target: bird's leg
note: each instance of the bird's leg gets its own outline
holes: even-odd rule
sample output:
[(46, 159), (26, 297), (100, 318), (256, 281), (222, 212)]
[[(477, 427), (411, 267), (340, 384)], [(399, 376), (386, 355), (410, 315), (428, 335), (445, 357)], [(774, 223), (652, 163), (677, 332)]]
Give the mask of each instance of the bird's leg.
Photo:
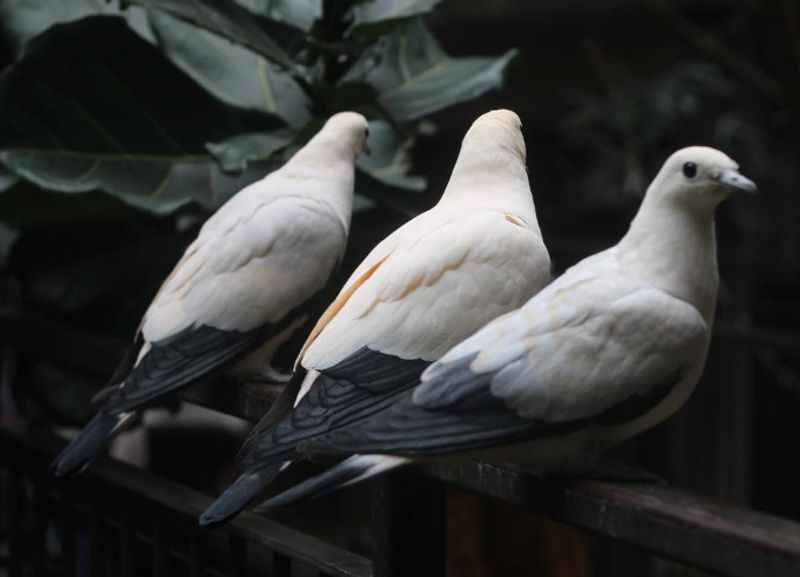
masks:
[(292, 372), (282, 373), (272, 367), (270, 364), (266, 364), (262, 369), (260, 376), (264, 381), (282, 384), (288, 383), (292, 377)]
[(235, 372), (232, 376), (239, 385), (252, 384), (261, 384), (265, 385), (274, 384), (286, 384), (292, 379), (292, 373), (282, 373), (275, 369), (270, 364), (265, 364), (257, 370), (242, 370)]
[(271, 384), (285, 384), (291, 379), (292, 373), (282, 373), (273, 367), (271, 362), (273, 350), (269, 350), (269, 342), (267, 347), (262, 348), (255, 351), (243, 358), (231, 369), (230, 373), (237, 381), (240, 385), (248, 383)]
[(243, 383), (286, 384), (292, 379), (292, 370), (287, 373), (283, 373), (275, 369), (272, 365), (272, 360), (279, 348), (289, 340), (295, 332), (304, 324), (307, 319), (305, 315), (295, 319), (281, 331), (274, 335), (255, 350), (240, 360), (232, 372)]

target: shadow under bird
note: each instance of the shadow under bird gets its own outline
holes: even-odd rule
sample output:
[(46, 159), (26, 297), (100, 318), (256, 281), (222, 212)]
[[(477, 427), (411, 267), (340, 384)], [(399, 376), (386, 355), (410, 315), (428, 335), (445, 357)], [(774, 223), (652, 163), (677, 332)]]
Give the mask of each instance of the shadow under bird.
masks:
[(350, 224), (354, 183), (354, 158), (364, 149), (367, 133), (367, 120), (359, 114), (344, 111), (331, 117), (320, 131), (282, 167), (240, 191), (210, 217), (161, 287), (144, 316), (135, 338), (135, 350), (116, 372), (111, 385), (95, 399), (103, 403), (98, 413), (52, 463), (53, 473), (60, 476), (79, 471), (104, 450), (107, 443), (141, 409), (203, 377), (222, 370), (273, 380), (284, 378), (270, 364), (275, 351), (314, 318), (314, 297), (320, 294), (344, 254)]
[(200, 518), (201, 526), (225, 521), (257, 498), (276, 475), (298, 456), (297, 444), (369, 416), (416, 384), (423, 369), (460, 341), (497, 316), (519, 307), (550, 280), (550, 260), (539, 229), (525, 163), (526, 151), (519, 116), (508, 110), (496, 110), (480, 116), (466, 133), (453, 172), (440, 201), (433, 208), (410, 221), (379, 243), (359, 266), (312, 331), (297, 361), (300, 369), (283, 399), (296, 399), (293, 410), (283, 417), (283, 407), (269, 413), (255, 428), (241, 451), (241, 476)]
[(263, 508), (277, 507), (311, 495), (317, 495), (418, 460), (475, 460), (529, 465), (543, 471), (588, 472), (595, 457), (604, 450), (665, 420), (687, 401), (701, 375), (707, 355), (718, 290), (718, 274), (714, 219), (715, 208), (732, 192), (756, 192), (756, 185), (739, 173), (737, 164), (720, 151), (705, 147), (690, 147), (672, 154), (653, 181), (626, 235), (616, 246), (580, 261), (519, 309), (495, 320), (449, 351), (422, 373), (419, 383), (380, 406), (361, 412), (346, 425), (304, 441), (297, 450), (310, 453), (356, 454), (331, 469), (296, 486), (268, 501)]

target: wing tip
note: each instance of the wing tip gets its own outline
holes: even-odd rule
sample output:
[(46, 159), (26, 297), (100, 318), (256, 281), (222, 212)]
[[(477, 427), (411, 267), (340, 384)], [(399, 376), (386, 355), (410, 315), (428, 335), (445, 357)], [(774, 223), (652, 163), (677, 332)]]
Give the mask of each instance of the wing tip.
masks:
[(198, 524), (202, 527), (210, 527), (219, 526), (233, 518), (243, 510), (255, 499), (260, 495), (281, 470), (282, 465), (279, 465), (244, 473), (215, 500), (198, 518)]
[(78, 435), (67, 444), (53, 461), (49, 468), (50, 474), (57, 478), (61, 478), (80, 473), (86, 469), (98, 456), (102, 454), (108, 442), (117, 434), (133, 415), (132, 413), (109, 414), (101, 411), (90, 421)]
[(342, 487), (353, 485), (375, 476), (410, 463), (407, 458), (384, 455), (360, 455), (356, 454), (346, 459), (337, 465), (271, 498), (255, 510), (260, 513), (269, 511), (295, 503), (308, 498), (316, 498), (332, 492)]

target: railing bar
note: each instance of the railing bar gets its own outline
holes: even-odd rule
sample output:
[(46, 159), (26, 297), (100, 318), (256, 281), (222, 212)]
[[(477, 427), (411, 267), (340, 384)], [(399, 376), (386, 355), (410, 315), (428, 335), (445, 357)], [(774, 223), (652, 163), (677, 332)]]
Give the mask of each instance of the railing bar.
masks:
[(373, 561), (376, 577), (398, 577), (415, 573), (419, 566), (419, 559), (425, 559), (426, 574), (435, 575), (444, 575), (446, 571), (445, 543), (446, 504), (445, 486), (430, 479), (401, 472), (384, 476), (359, 489), (371, 494), (371, 527), (375, 542)]
[(189, 567), (190, 577), (202, 577), (204, 570), (204, 555), (207, 543), (206, 535), (198, 531), (193, 531), (190, 537), (188, 555), (186, 560)]
[(120, 542), (120, 575), (123, 577), (132, 577), (135, 573), (135, 560), (136, 530), (133, 525), (133, 519), (130, 512), (123, 512), (123, 517), (118, 524), (115, 519), (110, 522), (118, 527)]
[(272, 577), (291, 577), (292, 573), (292, 558), (282, 553), (273, 552), (272, 565)]
[(103, 532), (101, 526), (101, 519), (100, 514), (95, 507), (90, 507), (88, 518), (88, 537), (89, 559), (89, 574), (93, 577), (104, 577), (106, 568), (105, 557), (105, 548), (103, 545)]
[(463, 465), (427, 465), (422, 469), (430, 476), (485, 495), (490, 495), (547, 516), (554, 520), (596, 532), (686, 564), (735, 577), (800, 576), (800, 524), (795, 522), (683, 492), (678, 489), (652, 483), (614, 483), (584, 480), (568, 481), (544, 481), (522, 471), (485, 464), (472, 463)]
[(153, 577), (165, 577), (169, 575), (167, 566), (168, 548), (166, 536), (167, 533), (162, 522), (156, 521), (154, 524), (152, 549), (153, 555)]
[(244, 539), (235, 535), (229, 535), (228, 541), (231, 573), (232, 577), (245, 577), (247, 565), (247, 544)]
[(47, 480), (39, 478), (33, 486), (32, 501), (33, 523), (32, 529), (30, 553), (32, 557), (31, 562), (33, 573), (36, 577), (45, 576), (47, 562), (46, 535), (48, 523), (48, 510), (47, 506), (48, 500)]
[(62, 550), (61, 565), (64, 569), (64, 574), (77, 573), (76, 553), (77, 527), (74, 520), (74, 513), (62, 494), (57, 502), (56, 508), (58, 516), (58, 521), (57, 525), (60, 529)]
[(8, 477), (8, 512), (9, 540), (9, 575), (22, 575), (23, 560), (22, 559), (23, 533), (22, 529), (23, 525), (22, 520), (24, 512), (22, 500), (23, 499), (22, 482), (21, 474), (15, 470), (9, 470)]

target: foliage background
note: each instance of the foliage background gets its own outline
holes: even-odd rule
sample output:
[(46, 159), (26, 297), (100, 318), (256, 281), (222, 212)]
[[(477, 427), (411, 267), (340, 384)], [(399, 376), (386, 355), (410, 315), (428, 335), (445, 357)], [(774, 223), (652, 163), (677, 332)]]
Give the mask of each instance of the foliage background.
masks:
[[(800, 204), (796, 201), (799, 181), (800, 11), (795, 2), (770, 0), (727, 1), (608, 0), (603, 2), (482, 0), (399, 2), (410, 10), (379, 24), (368, 21), (391, 2), (355, 3), (353, 25), (333, 13), (315, 35), (320, 42), (309, 47), (279, 25), (271, 34), (294, 62), (318, 56), (322, 70), (306, 62), (300, 74), (318, 74), (318, 88), (311, 95), (275, 78), (280, 67), (242, 47), (225, 44), (224, 55), (243, 63), (231, 68), (212, 58), (194, 62), (186, 44), (220, 42), (208, 34), (180, 35), (185, 24), (168, 15), (149, 20), (149, 33), (132, 14), (144, 7), (174, 2), (133, 1), (126, 25), (118, 22), (106, 33), (108, 19), (78, 22), (80, 37), (68, 53), (33, 61), (26, 93), (2, 85), (0, 103), (37, 103), (44, 115), (54, 87), (42, 87), (42, 79), (74, 88), (98, 82), (103, 89), (90, 110), (141, 131), (124, 144), (126, 150), (158, 153), (137, 163), (137, 174), (154, 174), (153, 180), (124, 178), (133, 168), (105, 161), (98, 177), (119, 185), (113, 195), (96, 192), (96, 181), (83, 180), (84, 193), (41, 191), (42, 180), (0, 174), (0, 215), (11, 229), (0, 230), (0, 238), (17, 238), (6, 268), (22, 281), (26, 307), (94, 332), (127, 338), (155, 289), (210, 210), (226, 193), (177, 185), (154, 195), (160, 175), (188, 163), (214, 191), (230, 190), (254, 171), (260, 173), (313, 132), (314, 120), (342, 107), (355, 106), (380, 123), (385, 145), (362, 168), (358, 190), (365, 198), (355, 219), (345, 273), (390, 229), (435, 202), (446, 181), (466, 126), (480, 113), (499, 106), (515, 109), (523, 120), (538, 216), (558, 270), (612, 243), (623, 234), (650, 178), (670, 152), (688, 144), (706, 144), (725, 149), (760, 186), (759, 197), (731, 199), (717, 214), (722, 289), (714, 343), (705, 376), (690, 404), (668, 423), (621, 451), (684, 487), (800, 519), (799, 471), (786, 465), (786, 445), (798, 436), (800, 289)], [(443, 58), (419, 26), (420, 14), (447, 55), (471, 60), (444, 62), (463, 74), (464, 84), (442, 78), (430, 84), (428, 98), (412, 93), (401, 105), (394, 99), (397, 75), (376, 68), (357, 74), (377, 52), (384, 62), (397, 64), (401, 46), (413, 48), (408, 56), (429, 63)], [(9, 153), (9, 143), (42, 148), (47, 129), (80, 134), (94, 146), (102, 137), (50, 122), (33, 130), (9, 130), (7, 113), (0, 117), (0, 160), (19, 174), (31, 157)], [(155, 89), (150, 101), (161, 111), (157, 126), (173, 123), (178, 146), (159, 137), (136, 112), (148, 95), (133, 90)], [(82, 170), (76, 159), (46, 159), (35, 155), (37, 174), (49, 184)], [(48, 392), (54, 382), (75, 383), (62, 367), (34, 367), (32, 381)], [(130, 93), (113, 92), (99, 69), (118, 71)], [(485, 82), (476, 88), (467, 81), (475, 76), (473, 66), (483, 70)], [(482, 90), (500, 85), (497, 71), (505, 66), (507, 79), (500, 91)], [(308, 18), (295, 15), (294, 27), (308, 31)], [(263, 1), (262, 16), (285, 3)], [(5, 55), (9, 63), (16, 53), (14, 32)], [(266, 77), (276, 96), (265, 99), (262, 80)], [(85, 2), (113, 13), (115, 4)], [(259, 82), (241, 70), (262, 69)], [(168, 61), (149, 42), (160, 39)], [(464, 98), (454, 98), (448, 90), (461, 86)], [(136, 50), (119, 47), (133, 37)], [(439, 111), (430, 106), (434, 103), (453, 105)], [(361, 25), (361, 37), (346, 34)], [(307, 97), (312, 107), (297, 107)]]

